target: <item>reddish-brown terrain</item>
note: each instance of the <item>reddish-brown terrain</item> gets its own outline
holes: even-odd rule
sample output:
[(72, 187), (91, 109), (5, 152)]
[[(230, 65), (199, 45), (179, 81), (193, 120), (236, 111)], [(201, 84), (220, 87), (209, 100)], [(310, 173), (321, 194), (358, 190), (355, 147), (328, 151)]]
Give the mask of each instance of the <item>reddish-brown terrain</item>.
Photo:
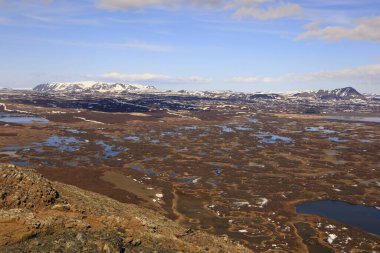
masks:
[[(339, 200), (355, 204), (380, 207), (380, 124), (373, 122), (357, 122), (332, 120), (323, 115), (311, 115), (268, 112), (246, 105), (219, 107), (210, 105), (211, 110), (170, 112), (156, 111), (141, 113), (108, 113), (83, 110), (40, 107), (9, 103), (6, 108), (30, 113), (35, 116), (48, 119), (49, 123), (0, 123), (0, 162), (16, 164), (25, 170), (34, 169), (50, 180), (60, 182), (53, 184), (57, 190), (81, 208), (53, 212), (52, 217), (68, 211), (81, 226), (89, 223), (92, 229), (112, 216), (112, 221), (104, 226), (109, 228), (128, 213), (118, 214), (124, 205), (118, 202), (138, 204), (179, 223), (192, 231), (201, 231), (238, 241), (254, 252), (379, 252), (380, 237), (347, 225), (315, 215), (298, 214), (295, 209), (298, 204), (316, 200)], [(105, 195), (119, 202), (88, 193), (82, 203), (79, 195), (85, 192), (75, 187)], [(170, 235), (187, 234), (170, 228), (174, 223), (166, 221), (159, 226), (164, 230), (167, 223)], [(15, 217), (15, 234), (24, 229)], [(87, 235), (102, 239), (105, 233), (101, 228), (99, 234)], [(22, 243), (21, 237), (2, 244)], [(214, 249), (212, 245), (200, 243), (202, 249)], [(245, 252), (242, 248), (229, 251), (223, 248), (222, 252)], [(39, 216), (50, 215), (51, 206)], [(29, 206), (20, 206), (26, 209), (19, 212), (31, 212)], [(9, 221), (6, 226), (10, 232), (13, 223)], [(330, 242), (328, 238), (332, 234), (338, 236)], [(59, 231), (71, 238), (71, 232)], [(177, 250), (188, 250), (178, 246)], [(149, 226), (141, 226), (149, 230)]]

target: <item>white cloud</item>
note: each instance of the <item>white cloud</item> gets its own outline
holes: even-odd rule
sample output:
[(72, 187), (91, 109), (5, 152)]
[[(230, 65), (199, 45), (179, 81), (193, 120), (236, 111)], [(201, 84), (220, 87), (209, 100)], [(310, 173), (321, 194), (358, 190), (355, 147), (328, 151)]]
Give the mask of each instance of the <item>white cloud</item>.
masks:
[(98, 0), (97, 5), (100, 8), (116, 10), (127, 10), (139, 8), (139, 9), (153, 6), (158, 7), (156, 6), (171, 8), (175, 8), (187, 6), (204, 7), (223, 9), (227, 11), (232, 11), (234, 16), (239, 17), (250, 17), (260, 19), (277, 19), (296, 15), (300, 13), (302, 9), (301, 9), (300, 5), (292, 3), (284, 3), (284, 1), (276, 0), (222, 0), (145, 0)]
[(255, 76), (251, 76), (249, 77), (236, 77), (232, 78), (229, 80), (227, 80), (227, 82), (238, 83), (245, 83), (254, 84), (267, 83), (271, 83), (278, 82), (279, 80), (275, 78), (271, 77), (263, 77)]
[(368, 17), (356, 19), (348, 26), (328, 26), (322, 27), (316, 23), (312, 23), (306, 26), (306, 31), (298, 36), (298, 39), (315, 38), (326, 40), (334, 41), (346, 39), (355, 40), (366, 40), (371, 41), (380, 42), (380, 16), (376, 16), (374, 17)]
[(242, 7), (236, 10), (234, 16), (239, 17), (251, 17), (259, 19), (277, 19), (292, 16), (294, 16), (300, 13), (301, 13), (302, 9), (298, 4), (283, 4), (283, 5), (267, 8), (269, 9), (263, 9), (256, 7)]
[(122, 44), (119, 46), (125, 47), (143, 50), (147, 51), (160, 52), (170, 52), (174, 50), (172, 47), (168, 46), (160, 45), (156, 44), (152, 44), (139, 41), (134, 41), (128, 43)]
[(151, 73), (133, 74), (126, 74), (115, 72), (109, 72), (111, 73), (107, 73), (99, 75), (97, 77), (102, 79), (111, 80), (140, 82), (148, 82), (171, 83), (207, 83), (211, 81), (211, 79), (197, 76), (185, 77), (176, 77), (168, 75), (156, 74)]
[[(53, 1), (54, 0), (19, 0), (19, 2), (34, 3), (49, 3)], [(0, 0), (0, 4), (6, 3), (10, 2), (9, 3), (17, 2), (13, 0)]]
[(140, 80), (164, 80), (170, 78), (170, 76), (163, 75), (157, 74), (146, 73), (140, 74), (124, 74), (116, 72), (109, 72), (111, 73), (106, 73), (98, 76), (101, 78), (119, 80), (135, 80), (133, 81)]
[(150, 6), (161, 6), (171, 8), (184, 6), (189, 5), (187, 6), (210, 7), (218, 7), (223, 6), (224, 3), (228, 1), (224, 0), (99, 0), (97, 5), (101, 8), (112, 9), (122, 9), (126, 10), (136, 8), (144, 8)]
[(41, 40), (51, 43), (61, 44), (65, 45), (83, 47), (89, 47), (109, 49), (120, 49), (118, 50), (127, 49), (135, 49), (144, 51), (148, 51), (161, 53), (170, 52), (174, 51), (173, 47), (165, 45), (155, 44), (145, 42), (136, 40), (123, 43), (124, 42), (94, 42), (80, 41), (58, 40), (52, 40), (46, 39), (48, 40)]
[(173, 6), (176, 1), (166, 0), (101, 0), (98, 2), (98, 6), (102, 8), (111, 9), (125, 9), (138, 8), (142, 8), (148, 6), (162, 5), (167, 6)]
[(346, 82), (364, 84), (376, 84), (380, 85), (380, 64), (375, 65), (369, 65), (337, 70), (325, 71), (303, 74), (293, 74), (275, 77), (261, 77), (257, 76), (245, 77), (235, 77), (231, 79), (226, 81), (231, 83), (254, 84), (285, 83), (294, 83), (317, 82), (335, 81)]

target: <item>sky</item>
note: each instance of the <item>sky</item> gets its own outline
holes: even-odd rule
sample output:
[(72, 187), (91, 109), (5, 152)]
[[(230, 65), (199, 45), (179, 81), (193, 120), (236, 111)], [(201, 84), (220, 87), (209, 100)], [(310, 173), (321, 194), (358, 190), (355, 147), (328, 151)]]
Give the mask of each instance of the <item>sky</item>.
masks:
[(143, 0), (0, 0), (0, 87), (19, 88), (30, 88), (42, 83), (52, 82), (97, 81), (148, 84), (163, 90), (227, 90), (251, 92), (267, 91), (276, 92), (329, 89), (351, 86), (362, 92), (380, 94), (380, 0)]

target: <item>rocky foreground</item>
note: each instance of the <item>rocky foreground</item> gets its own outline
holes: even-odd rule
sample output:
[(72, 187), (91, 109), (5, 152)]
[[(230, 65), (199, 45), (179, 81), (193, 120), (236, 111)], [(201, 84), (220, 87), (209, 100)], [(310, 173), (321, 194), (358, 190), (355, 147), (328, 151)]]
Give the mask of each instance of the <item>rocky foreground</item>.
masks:
[(101, 195), (82, 190), (76, 187), (49, 181), (34, 171), (21, 169), (11, 165), (0, 165), (0, 252), (251, 252), (243, 246), (230, 241), (227, 237), (218, 237), (188, 229), (149, 210), (134, 205), (122, 203)]

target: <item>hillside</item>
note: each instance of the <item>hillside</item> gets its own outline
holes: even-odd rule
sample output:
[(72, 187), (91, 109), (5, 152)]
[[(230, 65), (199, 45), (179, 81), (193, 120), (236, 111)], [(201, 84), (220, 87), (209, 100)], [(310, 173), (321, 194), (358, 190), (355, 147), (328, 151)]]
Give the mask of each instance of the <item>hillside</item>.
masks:
[(0, 236), (0, 252), (7, 252), (250, 252), (245, 247), (231, 242), (227, 237), (218, 237), (184, 228), (172, 221), (152, 211), (130, 204), (124, 204), (98, 194), (85, 191), (75, 187), (50, 181), (33, 171), (20, 169), (11, 165), (0, 165), (0, 221), (1, 225)]

